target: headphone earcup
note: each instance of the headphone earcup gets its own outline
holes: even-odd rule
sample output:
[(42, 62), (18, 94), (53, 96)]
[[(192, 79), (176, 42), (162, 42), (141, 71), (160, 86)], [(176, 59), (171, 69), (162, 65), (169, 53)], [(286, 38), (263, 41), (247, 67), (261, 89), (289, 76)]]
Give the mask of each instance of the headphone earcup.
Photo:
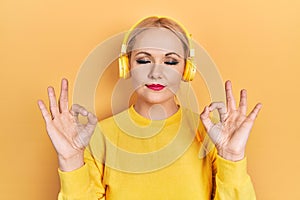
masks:
[(182, 80), (186, 82), (191, 81), (194, 79), (196, 72), (196, 67), (191, 59), (188, 58), (186, 61), (185, 69), (183, 75)]
[(127, 55), (121, 55), (119, 58), (119, 77), (122, 78), (127, 79), (130, 75), (129, 64), (129, 60)]

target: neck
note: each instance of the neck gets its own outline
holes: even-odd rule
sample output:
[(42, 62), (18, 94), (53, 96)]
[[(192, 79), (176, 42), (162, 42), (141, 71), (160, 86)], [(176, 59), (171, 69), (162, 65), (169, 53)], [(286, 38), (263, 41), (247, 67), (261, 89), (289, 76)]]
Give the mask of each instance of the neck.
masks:
[(171, 116), (177, 112), (179, 107), (174, 100), (172, 100), (158, 104), (153, 104), (148, 102), (142, 101), (137, 100), (136, 104), (134, 106), (135, 110), (142, 116), (149, 119), (154, 120), (162, 120), (167, 118)]

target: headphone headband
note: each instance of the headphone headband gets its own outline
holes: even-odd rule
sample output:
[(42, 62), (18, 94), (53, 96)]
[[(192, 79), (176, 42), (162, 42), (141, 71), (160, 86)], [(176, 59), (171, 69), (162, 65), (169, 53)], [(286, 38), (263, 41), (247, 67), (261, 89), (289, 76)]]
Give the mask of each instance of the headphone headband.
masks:
[[(172, 18), (164, 16), (152, 16), (162, 20), (163, 18), (172, 20), (173, 21), (177, 24), (178, 24), (181, 29), (183, 30), (186, 37), (188, 41), (189, 49), (189, 56), (187, 57), (194, 57), (195, 55), (195, 50), (192, 48), (191, 35), (187, 30), (181, 23), (177, 21)], [(127, 53), (127, 45), (129, 37), (131, 34), (133, 30), (135, 30), (138, 25), (143, 21), (150, 17), (146, 17), (141, 19), (130, 28), (125, 35), (122, 43), (121, 50), (121, 55), (123, 55)]]

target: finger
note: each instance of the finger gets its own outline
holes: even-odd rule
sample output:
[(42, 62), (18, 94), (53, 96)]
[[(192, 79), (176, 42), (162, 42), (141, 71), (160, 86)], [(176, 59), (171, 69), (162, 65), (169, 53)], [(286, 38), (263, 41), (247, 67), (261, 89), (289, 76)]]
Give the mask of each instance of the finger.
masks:
[(52, 120), (51, 116), (48, 111), (43, 101), (42, 100), (38, 100), (38, 105), (43, 117), (45, 121), (45, 123), (47, 123), (51, 121)]
[(210, 113), (209, 107), (206, 106), (201, 114), (200, 113), (200, 118), (207, 132), (209, 132), (211, 128), (214, 125), (209, 116), (209, 112)]
[(54, 87), (48, 87), (48, 94), (50, 107), (50, 111), (52, 115), (53, 118), (55, 118), (55, 117), (59, 112), (57, 105), (56, 97), (55, 92), (53, 88)]
[(74, 104), (71, 106), (70, 113), (74, 118), (74, 122), (78, 123), (79, 121), (79, 117), (78, 119), (79, 112), (75, 111), (79, 109), (80, 108), (75, 108), (79, 106), (76, 104)]
[(92, 134), (98, 121), (97, 117), (92, 113), (89, 112), (87, 116), (88, 122), (86, 125), (86, 128), (90, 130)]
[(227, 116), (227, 112), (225, 104), (222, 102), (214, 102), (210, 104), (209, 108), (210, 112), (216, 109), (217, 109), (220, 117), (220, 121), (223, 122), (226, 120)]
[(88, 122), (88, 124), (92, 125), (96, 125), (98, 121), (97, 117), (92, 113), (90, 111), (87, 116)]
[(78, 104), (73, 104), (71, 108), (71, 112), (73, 116), (78, 117), (79, 114), (83, 116), (87, 116), (88, 115), (88, 111), (83, 107)]
[(227, 80), (229, 81), (226, 81), (225, 85), (226, 99), (227, 105), (227, 109), (228, 111), (235, 110), (236, 108), (236, 104), (233, 94), (232, 90), (232, 86), (231, 81)]
[(262, 107), (262, 104), (260, 103), (258, 103), (251, 112), (248, 116), (248, 119), (253, 120), (255, 120), (258, 114)]
[(61, 84), (61, 90), (59, 102), (60, 111), (63, 112), (68, 112), (68, 83), (67, 79), (62, 79)]
[(247, 111), (247, 92), (244, 88), (242, 91), (241, 89), (240, 95), (239, 110), (240, 110), (242, 114), (246, 115)]

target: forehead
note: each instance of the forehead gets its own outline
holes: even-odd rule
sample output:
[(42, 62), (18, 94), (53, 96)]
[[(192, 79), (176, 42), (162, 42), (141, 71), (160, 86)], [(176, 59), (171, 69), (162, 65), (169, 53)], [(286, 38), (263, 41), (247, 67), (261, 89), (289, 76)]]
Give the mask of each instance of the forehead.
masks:
[(147, 28), (137, 35), (135, 38), (134, 44), (132, 50), (153, 49), (161, 50), (165, 51), (174, 52), (183, 57), (184, 57), (184, 49), (183, 44), (179, 38), (171, 31), (165, 28)]

